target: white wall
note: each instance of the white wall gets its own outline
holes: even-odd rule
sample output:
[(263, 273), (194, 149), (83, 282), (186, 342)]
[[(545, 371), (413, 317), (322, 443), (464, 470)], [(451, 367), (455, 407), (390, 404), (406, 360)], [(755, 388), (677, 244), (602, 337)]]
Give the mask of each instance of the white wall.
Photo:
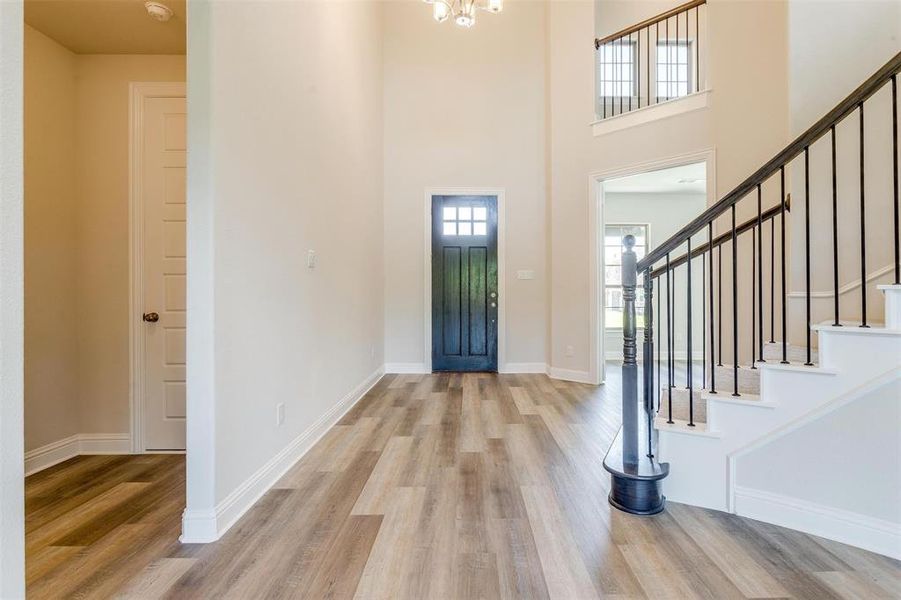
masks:
[[(790, 120), (792, 135), (799, 135), (901, 50), (901, 2), (880, 0), (815, 2), (807, 0), (790, 0), (789, 5), (789, 24)], [(889, 83), (865, 104), (867, 275), (883, 273), (868, 284), (868, 321), (883, 321), (883, 294), (876, 292), (876, 285), (893, 281), (893, 273), (885, 272), (893, 263), (891, 214), (892, 199), (891, 92)], [(839, 286), (852, 285), (861, 279), (860, 254), (859, 180), (859, 119), (856, 110), (837, 127), (837, 177), (839, 213)], [(814, 250), (811, 257), (812, 291), (833, 293), (831, 143), (828, 135), (810, 148), (811, 194), (811, 234)], [(802, 157), (792, 164), (791, 179), (794, 204), (791, 234), (793, 257), (790, 290), (804, 292), (804, 174)], [(803, 340), (805, 317), (803, 295), (790, 302), (791, 337), (796, 341)], [(860, 318), (861, 307), (859, 286), (840, 297), (842, 318), (853, 320)], [(817, 322), (833, 318), (832, 295), (813, 300), (812, 321)]]
[[(556, 367), (580, 371), (589, 371), (590, 318), (589, 262), (591, 243), (588, 232), (589, 204), (593, 199), (587, 182), (590, 174), (708, 150), (716, 150), (716, 194), (719, 198), (785, 146), (788, 135), (787, 76), (787, 14), (785, 2), (740, 2), (712, 0), (707, 7), (708, 25), (709, 85), (713, 89), (711, 107), (595, 138), (589, 125), (594, 118), (594, 3), (589, 1), (549, 2), (550, 142), (551, 161), (550, 198), (551, 346), (550, 362)], [(602, 33), (614, 30), (624, 22), (635, 23), (648, 16), (644, 3), (631, 2), (622, 4), (635, 10), (632, 17), (623, 16)], [(740, 279), (740, 298), (750, 295), (746, 277)], [(750, 327), (750, 318), (742, 320), (742, 340)], [(778, 200), (767, 190), (767, 207)], [(738, 214), (741, 220), (752, 213), (750, 206)], [(571, 345), (576, 350), (572, 357), (566, 356), (565, 347)], [(731, 336), (724, 330), (724, 343), (731, 345)], [(751, 243), (742, 241), (742, 256)], [(731, 258), (723, 252), (724, 265)]]
[[(383, 365), (382, 100), (381, 6), (374, 3), (295, 2), (195, 3), (189, 18), (188, 254), (189, 258), (188, 321), (188, 523), (193, 517), (206, 515), (314, 426)], [(276, 405), (285, 403), (286, 424), (276, 425)], [(316, 270), (306, 268), (308, 248), (317, 252)]]
[[(428, 364), (424, 349), (425, 189), (432, 187), (502, 188), (505, 192), (506, 245), (498, 249), (506, 259), (506, 328), (498, 334), (505, 337), (507, 363), (546, 363), (547, 330), (546, 212), (547, 188), (546, 8), (543, 2), (512, 0), (499, 15), (480, 13), (476, 27), (465, 31), (448, 22), (439, 25), (431, 19), (429, 7), (418, 1), (390, 2), (385, 5), (384, 95), (385, 119), (385, 354), (387, 363)], [(516, 270), (534, 270), (534, 280), (516, 280)]]
[[(604, 194), (603, 214), (605, 223), (640, 223), (649, 225), (650, 250), (665, 241), (706, 208), (707, 204), (707, 194), (645, 193), (608, 193)], [(682, 265), (671, 280), (675, 301), (673, 305), (675, 313), (673, 343), (675, 356), (680, 359), (684, 358), (687, 346), (686, 311), (686, 268)], [(692, 302), (692, 354), (700, 360), (702, 345), (702, 299), (703, 281), (702, 262), (700, 258), (692, 260)], [(654, 290), (655, 331), (656, 341), (664, 344), (661, 348), (661, 356), (666, 357), (665, 334), (667, 324), (664, 315), (656, 315), (658, 294), (661, 301), (661, 309), (665, 314), (666, 298), (665, 283), (661, 282)], [(605, 357), (610, 360), (622, 361), (622, 329), (605, 330)], [(706, 234), (697, 236), (692, 242), (696, 245), (706, 242)], [(685, 252), (685, 247), (674, 253), (673, 258)]]
[(23, 424), (23, 392), (24, 388), (23, 363), (24, 316), (23, 311), (23, 65), (23, 6), (20, 0), (0, 1), (0, 598), (24, 598), (25, 593)]

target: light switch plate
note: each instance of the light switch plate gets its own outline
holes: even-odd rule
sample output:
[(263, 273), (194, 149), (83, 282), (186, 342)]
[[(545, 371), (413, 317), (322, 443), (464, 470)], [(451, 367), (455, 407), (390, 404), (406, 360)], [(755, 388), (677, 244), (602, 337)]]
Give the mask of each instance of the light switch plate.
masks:
[(517, 279), (522, 280), (531, 280), (535, 279), (535, 272), (532, 270), (517, 270)]
[(314, 250), (308, 250), (307, 259), (307, 268), (314, 269), (316, 265), (316, 254)]

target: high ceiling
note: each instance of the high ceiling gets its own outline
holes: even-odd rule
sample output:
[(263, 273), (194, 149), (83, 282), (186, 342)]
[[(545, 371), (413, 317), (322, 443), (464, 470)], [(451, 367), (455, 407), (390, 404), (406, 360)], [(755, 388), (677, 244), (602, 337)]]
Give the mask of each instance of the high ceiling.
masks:
[(670, 193), (703, 194), (706, 190), (706, 164), (702, 162), (694, 164), (659, 170), (621, 178), (604, 181), (604, 191), (608, 193)]
[(75, 53), (82, 54), (184, 54), (186, 50), (186, 0), (162, 0), (174, 13), (173, 17), (164, 24), (151, 18), (145, 9), (143, 0), (25, 0), (25, 22)]

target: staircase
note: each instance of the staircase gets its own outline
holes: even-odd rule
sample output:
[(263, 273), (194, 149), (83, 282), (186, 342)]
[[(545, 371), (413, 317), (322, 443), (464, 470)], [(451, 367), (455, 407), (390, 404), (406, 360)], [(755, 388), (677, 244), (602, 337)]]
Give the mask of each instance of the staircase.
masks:
[(765, 362), (757, 362), (754, 369), (740, 368), (740, 397), (733, 397), (729, 386), (714, 393), (700, 391), (700, 400), (705, 408), (695, 411), (695, 427), (688, 427), (688, 390), (678, 389), (679, 405), (674, 402), (673, 423), (665, 416), (659, 415), (653, 420), (658, 436), (658, 454), (674, 465), (663, 486), (666, 497), (673, 501), (725, 511), (735, 512), (731, 473), (733, 457), (747, 446), (848, 394), (896, 374), (901, 367), (901, 285), (879, 286), (886, 299), (886, 323), (882, 326), (859, 327), (851, 324), (836, 328), (830, 322), (813, 327), (818, 337), (821, 359), (813, 366), (805, 366), (804, 348), (790, 348), (788, 364), (781, 364), (781, 344), (768, 347), (764, 355)]
[[(664, 495), (672, 501), (743, 514), (735, 467), (748, 455), (833, 412), (873, 393), (892, 403), (901, 373), (901, 235), (899, 229), (898, 75), (901, 69), (899, 53), (771, 160), (682, 229), (638, 261), (629, 235), (623, 240), (622, 277), (624, 307), (623, 426), (603, 463), (612, 476), (610, 503), (635, 514), (653, 514), (664, 509)], [(891, 164), (891, 197), (868, 198), (865, 179), (874, 150), (865, 142), (865, 116), (885, 108), (886, 93), (891, 92), (891, 146), (878, 164)], [(829, 262), (834, 310), (830, 320), (817, 324), (812, 312), (812, 259), (816, 257), (821, 288), (825, 265)], [(803, 298), (803, 332), (789, 335), (788, 263), (804, 268)], [(791, 257), (787, 221), (791, 207), (788, 179), (794, 179), (803, 205), (803, 251)], [(862, 516), (882, 537), (869, 548), (901, 557), (901, 524)], [(818, 189), (820, 210), (830, 210), (831, 228), (811, 231), (811, 181), (823, 182), (823, 168), (832, 180), (831, 196)], [(868, 285), (867, 256), (892, 256), (892, 285)], [(849, 266), (838, 257), (855, 256), (859, 295), (851, 309), (840, 304), (840, 276), (849, 279)], [(778, 460), (789, 464), (788, 479), (804, 478), (810, 464), (792, 464), (792, 455), (779, 454)], [(840, 228), (839, 207), (851, 207), (858, 216), (850, 235)], [(637, 340), (636, 295), (644, 293), (644, 337)], [(881, 476), (875, 465), (859, 464), (852, 467), (872, 480)], [(836, 179), (860, 181), (853, 195), (837, 185)], [(868, 318), (880, 309), (876, 294), (884, 296), (883, 324)], [(684, 314), (674, 314), (676, 293), (685, 293)], [(823, 159), (831, 145), (831, 166), (810, 162), (811, 154)], [(779, 197), (774, 206), (764, 207), (764, 191)], [(831, 509), (834, 523), (854, 513)], [(700, 349), (704, 358), (678, 363), (673, 356), (695, 357)], [(740, 224), (736, 221), (739, 210), (756, 215)], [(703, 293), (692, 287), (692, 277), (704, 279)], [(685, 346), (677, 349), (675, 331), (684, 332)], [(867, 102), (883, 89), (883, 104)], [(865, 438), (871, 430), (865, 423), (856, 430)], [(831, 491), (843, 483), (823, 478)], [(876, 202), (880, 209), (867, 214), (867, 202)], [(884, 501), (898, 505), (896, 489)], [(815, 462), (817, 455), (805, 449), (806, 460)], [(834, 445), (841, 453), (843, 440), (835, 439)], [(676, 280), (686, 283), (681, 291), (675, 289)], [(857, 138), (847, 136), (852, 124)], [(842, 533), (832, 539), (852, 539)]]

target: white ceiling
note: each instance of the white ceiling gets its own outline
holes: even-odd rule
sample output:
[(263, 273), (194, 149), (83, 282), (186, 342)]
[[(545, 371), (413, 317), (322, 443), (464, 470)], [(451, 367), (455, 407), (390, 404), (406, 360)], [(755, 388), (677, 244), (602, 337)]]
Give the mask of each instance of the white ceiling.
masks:
[(604, 191), (610, 193), (676, 193), (703, 194), (706, 190), (706, 164), (702, 162), (694, 164), (659, 170), (621, 178), (606, 180), (604, 184)]
[(161, 0), (175, 13), (167, 23), (155, 21), (147, 14), (143, 0), (25, 0), (25, 22), (77, 54), (186, 54), (186, 0)]

